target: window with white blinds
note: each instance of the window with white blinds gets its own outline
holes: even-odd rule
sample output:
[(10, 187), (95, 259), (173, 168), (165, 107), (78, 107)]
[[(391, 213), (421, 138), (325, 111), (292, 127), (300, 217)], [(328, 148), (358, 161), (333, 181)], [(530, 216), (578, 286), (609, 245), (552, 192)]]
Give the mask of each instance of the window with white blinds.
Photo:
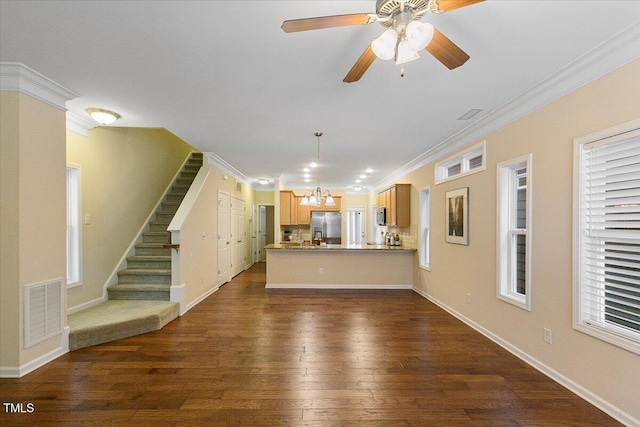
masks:
[(575, 239), (574, 244), (574, 325), (576, 329), (640, 354), (640, 119), (598, 134), (575, 140), (576, 178), (576, 198), (574, 210)]

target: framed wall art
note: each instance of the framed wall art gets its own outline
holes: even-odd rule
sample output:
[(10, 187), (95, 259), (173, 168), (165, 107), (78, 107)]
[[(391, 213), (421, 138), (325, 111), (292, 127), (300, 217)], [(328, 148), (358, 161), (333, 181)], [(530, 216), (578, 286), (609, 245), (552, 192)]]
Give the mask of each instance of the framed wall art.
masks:
[(469, 229), (468, 224), (469, 206), (468, 202), (469, 192), (469, 188), (465, 187), (457, 190), (446, 192), (446, 242), (451, 243), (465, 245), (469, 245)]

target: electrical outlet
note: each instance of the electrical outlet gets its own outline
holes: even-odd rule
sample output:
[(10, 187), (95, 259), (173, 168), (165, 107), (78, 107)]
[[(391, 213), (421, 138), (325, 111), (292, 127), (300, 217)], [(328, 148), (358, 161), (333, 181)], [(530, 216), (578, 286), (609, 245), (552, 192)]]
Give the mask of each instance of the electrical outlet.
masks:
[(472, 295), (471, 293), (467, 293), (466, 300), (468, 304), (471, 304), (472, 302)]
[(551, 344), (552, 344), (552, 332), (550, 329), (546, 328), (543, 329), (544, 333), (544, 337), (543, 338), (546, 343)]
[(324, 274), (324, 272), (323, 267), (320, 267), (319, 269), (319, 273), (320, 275)]

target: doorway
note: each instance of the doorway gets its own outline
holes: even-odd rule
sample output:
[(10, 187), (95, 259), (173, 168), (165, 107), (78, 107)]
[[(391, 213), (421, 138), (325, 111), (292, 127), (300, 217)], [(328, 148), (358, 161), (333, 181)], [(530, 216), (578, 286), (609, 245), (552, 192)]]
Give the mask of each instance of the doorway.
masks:
[(365, 208), (348, 208), (346, 211), (347, 222), (346, 220), (346, 243), (349, 245), (360, 245), (364, 244), (365, 236)]
[(218, 219), (217, 262), (218, 269), (217, 274), (217, 284), (219, 287), (230, 280), (229, 271), (229, 265), (230, 261), (229, 254), (230, 247), (229, 222), (230, 197), (228, 193), (218, 190), (218, 204), (217, 213)]
[(269, 244), (273, 244), (275, 240), (274, 227), (274, 205), (258, 205), (258, 215), (259, 219), (258, 224), (258, 233), (259, 237), (258, 248), (258, 259), (261, 263), (266, 261), (266, 252), (264, 247)]

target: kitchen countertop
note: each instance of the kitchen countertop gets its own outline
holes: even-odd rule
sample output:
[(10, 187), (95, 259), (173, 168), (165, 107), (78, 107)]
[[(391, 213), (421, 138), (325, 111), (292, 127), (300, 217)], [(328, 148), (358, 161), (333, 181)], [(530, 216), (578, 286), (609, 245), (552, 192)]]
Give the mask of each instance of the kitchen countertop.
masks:
[(265, 246), (265, 250), (289, 250), (322, 251), (368, 251), (366, 252), (375, 251), (398, 251), (415, 252), (416, 248), (410, 248), (399, 246), (373, 245), (351, 245), (343, 244), (313, 245), (301, 245), (293, 243), (286, 243), (282, 244), (270, 244)]

